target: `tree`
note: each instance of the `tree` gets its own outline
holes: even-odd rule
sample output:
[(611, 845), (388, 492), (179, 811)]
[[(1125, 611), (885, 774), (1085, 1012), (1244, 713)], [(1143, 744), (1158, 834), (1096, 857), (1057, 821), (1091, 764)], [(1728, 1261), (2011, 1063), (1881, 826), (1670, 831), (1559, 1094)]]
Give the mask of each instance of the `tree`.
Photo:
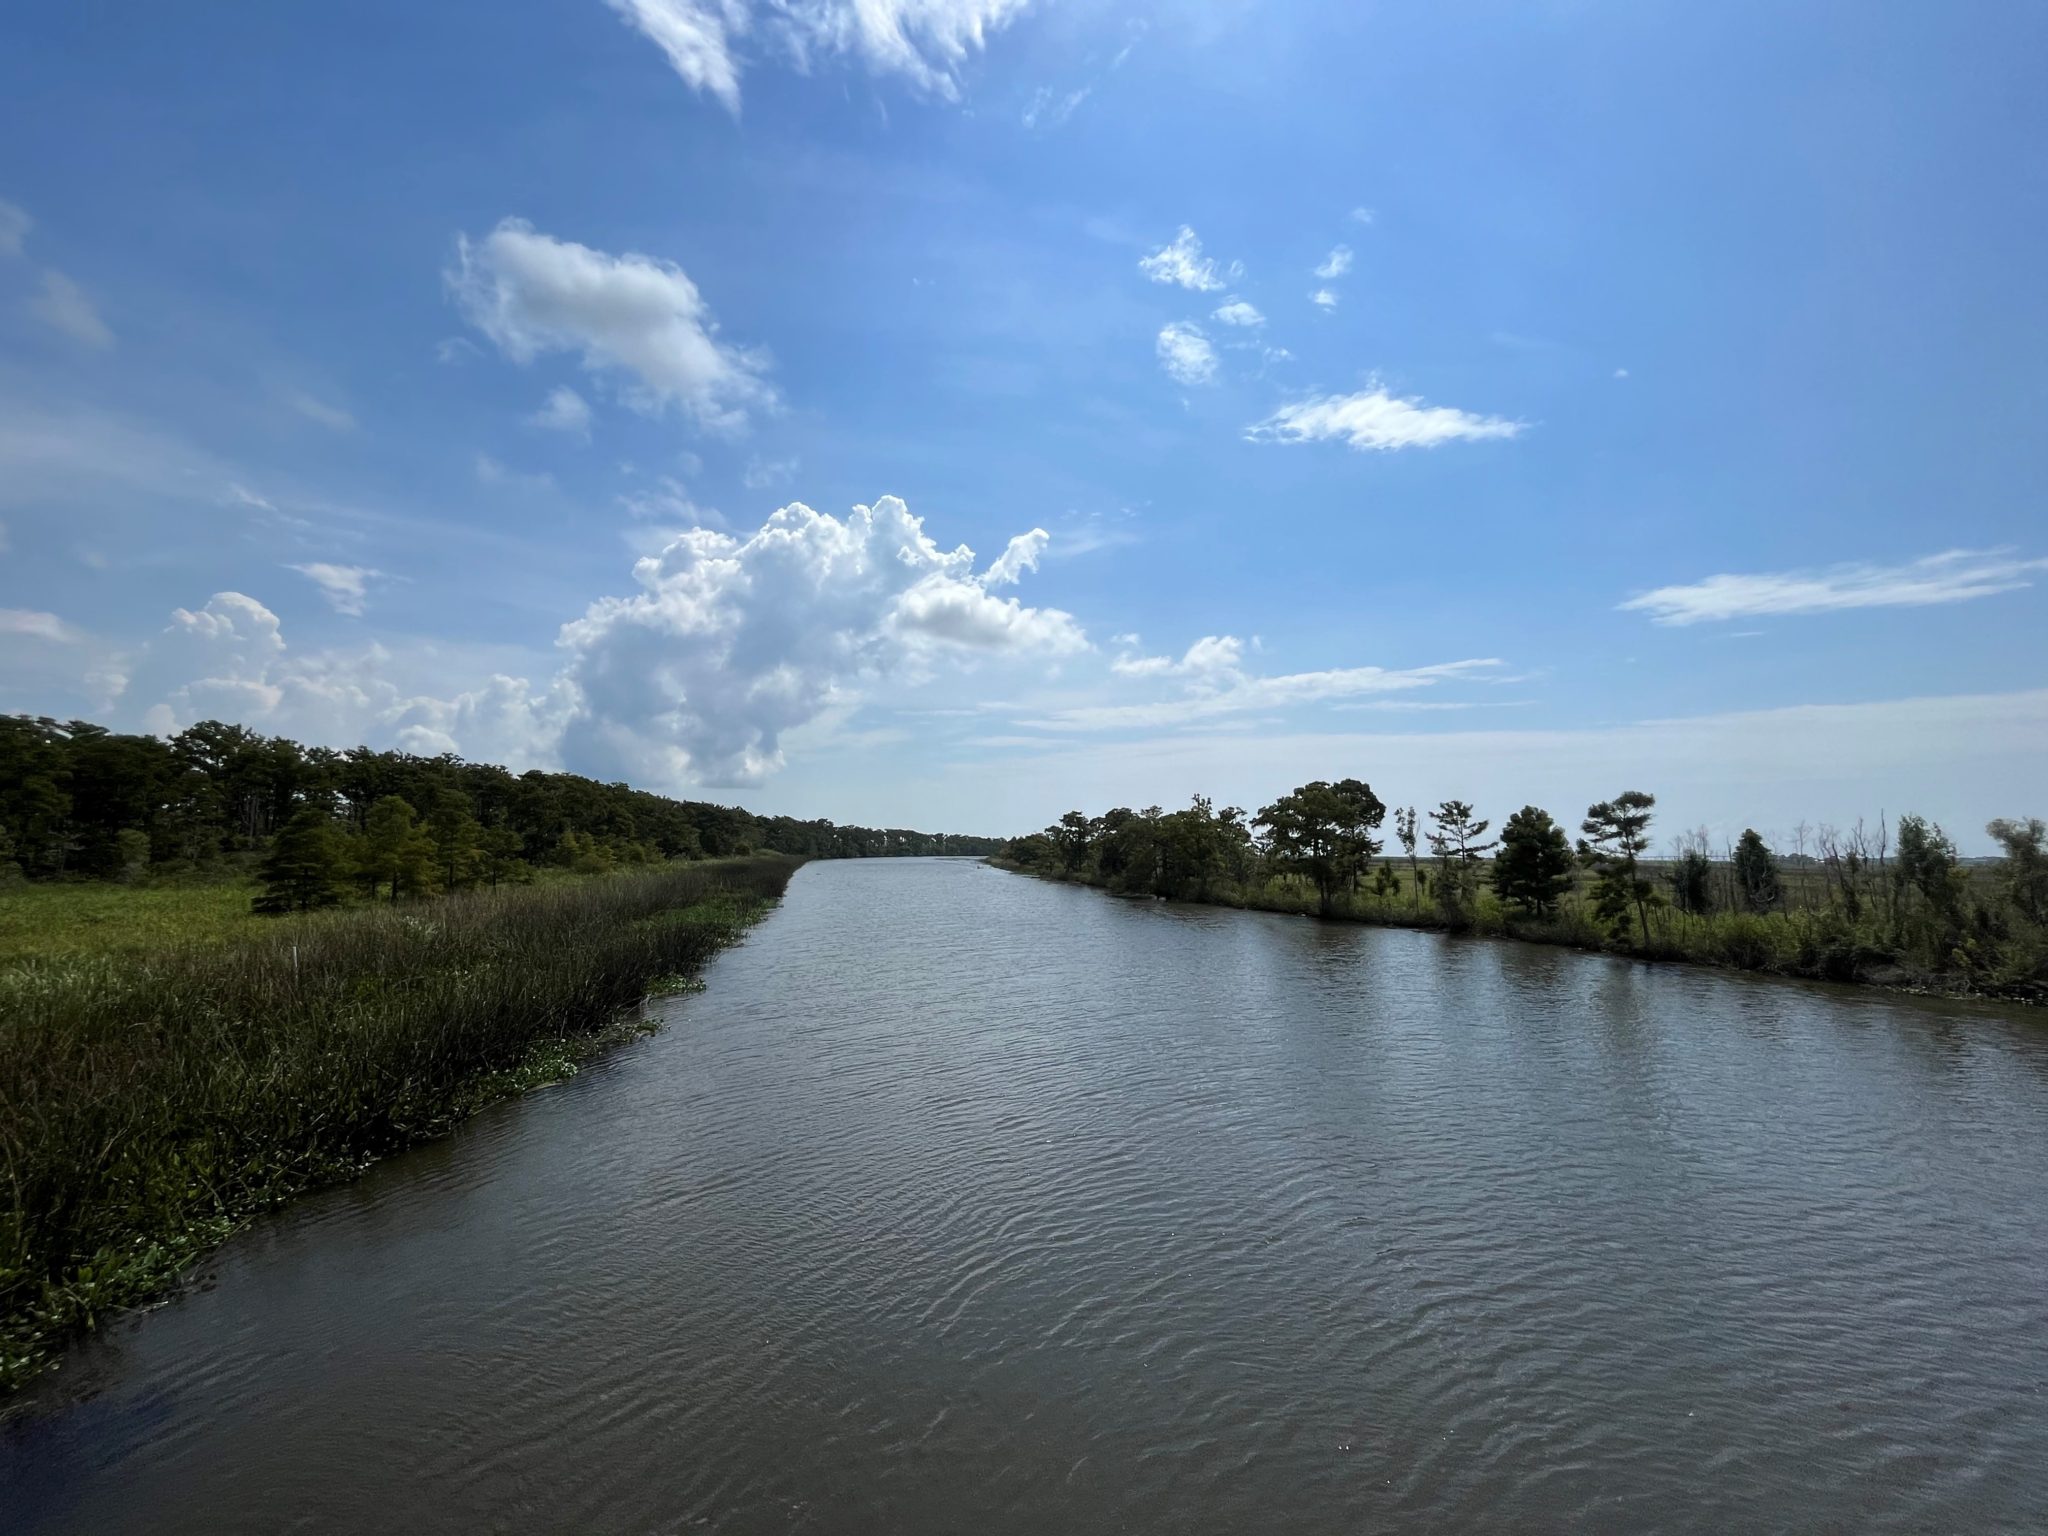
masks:
[(388, 884), (392, 901), (396, 903), (402, 891), (423, 891), (430, 883), (434, 845), (426, 830), (419, 825), (412, 805), (397, 795), (385, 795), (368, 809), (358, 855), (357, 870), (373, 896), (379, 886)]
[(273, 914), (309, 910), (336, 904), (341, 898), (340, 884), (344, 873), (342, 836), (331, 815), (322, 807), (309, 804), (299, 807), (274, 836), (260, 870), (264, 888), (253, 905), (257, 912)]
[(500, 883), (531, 877), (530, 869), (523, 860), (523, 840), (511, 827), (501, 824), (483, 831), (479, 844), (483, 877), (494, 890)]
[(1395, 810), (1396, 834), (1410, 865), (1411, 885), (1415, 907), (1419, 911), (1422, 883), (1420, 877), (1418, 855), (1417, 813), (1413, 806)]
[(1746, 911), (1759, 914), (1775, 910), (1781, 902), (1782, 890), (1775, 858), (1761, 836), (1753, 829), (1746, 829), (1737, 842), (1732, 861), (1737, 892)]
[(1987, 825), (1986, 832), (2001, 845), (2005, 855), (2004, 879), (2010, 899), (2018, 910), (2034, 923), (2048, 922), (2048, 825), (2038, 818), (2016, 819), (1999, 817)]
[(1327, 917), (1334, 910), (1335, 892), (1349, 882), (1380, 852), (1380, 843), (1372, 836), (1383, 820), (1386, 807), (1361, 780), (1347, 779), (1332, 783), (1317, 781), (1301, 787), (1261, 810), (1252, 824), (1264, 831), (1268, 855), (1284, 871), (1306, 875), (1318, 893), (1319, 911)]
[(1643, 945), (1649, 945), (1647, 910), (1656, 897), (1654, 885), (1640, 875), (1639, 860), (1650, 844), (1648, 832), (1655, 800), (1645, 792), (1629, 790), (1611, 800), (1590, 806), (1582, 825), (1582, 837), (1578, 851), (1581, 861), (1596, 871), (1595, 912), (1619, 938), (1626, 932), (1628, 913), (1632, 906), (1638, 919)]
[(1437, 901), (1445, 916), (1453, 922), (1464, 922), (1469, 912), (1478, 884), (1477, 860), (1497, 846), (1494, 842), (1480, 842), (1490, 824), (1488, 820), (1475, 820), (1470, 803), (1448, 799), (1429, 815), (1435, 827), (1429, 834), (1429, 843), (1442, 868), (1437, 887)]
[(1681, 912), (1691, 915), (1706, 915), (1712, 908), (1711, 887), (1712, 863), (1707, 854), (1697, 846), (1686, 846), (1679, 849), (1668, 873), (1673, 905)]
[(1512, 903), (1531, 915), (1546, 916), (1553, 912), (1558, 901), (1572, 888), (1575, 862), (1564, 830), (1541, 808), (1526, 806), (1509, 817), (1504, 825), (1492, 871), (1494, 890), (1503, 903)]
[(1070, 874), (1078, 872), (1084, 864), (1096, 827), (1081, 811), (1069, 811), (1059, 821), (1046, 829), (1046, 835), (1059, 851), (1063, 869)]
[(427, 826), (433, 844), (436, 870), (444, 889), (453, 890), (467, 884), (476, 877), (483, 862), (481, 842), (484, 831), (471, 812), (467, 796), (443, 789), (436, 796)]

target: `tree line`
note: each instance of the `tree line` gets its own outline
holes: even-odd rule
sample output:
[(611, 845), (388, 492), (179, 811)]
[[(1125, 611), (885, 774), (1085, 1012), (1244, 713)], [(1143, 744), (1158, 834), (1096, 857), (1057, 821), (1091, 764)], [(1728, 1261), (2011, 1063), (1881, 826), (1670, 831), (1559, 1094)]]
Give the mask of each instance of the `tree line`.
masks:
[(1253, 814), (1197, 796), (1186, 810), (1118, 808), (1092, 818), (1079, 810), (1005, 846), (999, 860), (1027, 871), (1131, 893), (1465, 930), (1470, 929), (1836, 979), (1919, 980), (2027, 996), (2048, 996), (2048, 825), (2038, 818), (1994, 820), (1986, 829), (2004, 856), (1982, 869), (1966, 863), (1939, 824), (1917, 816), (1841, 831), (1800, 829), (1794, 850), (1778, 850), (1751, 828), (1714, 857), (1704, 830), (1679, 836), (1665, 858), (1653, 857), (1654, 795), (1634, 789), (1588, 806), (1574, 837), (1543, 808), (1525, 805), (1494, 829), (1467, 801), (1446, 800), (1430, 811), (1388, 806), (1360, 779), (1304, 784)]
[(132, 879), (262, 864), (276, 906), (322, 905), (350, 887), (388, 894), (498, 883), (549, 865), (580, 869), (768, 851), (821, 858), (993, 853), (1001, 840), (755, 815), (740, 808), (674, 798), (565, 773), (511, 771), (446, 754), (432, 757), (360, 747), (340, 752), (209, 720), (168, 738), (115, 732), (91, 722), (0, 715), (0, 878)]

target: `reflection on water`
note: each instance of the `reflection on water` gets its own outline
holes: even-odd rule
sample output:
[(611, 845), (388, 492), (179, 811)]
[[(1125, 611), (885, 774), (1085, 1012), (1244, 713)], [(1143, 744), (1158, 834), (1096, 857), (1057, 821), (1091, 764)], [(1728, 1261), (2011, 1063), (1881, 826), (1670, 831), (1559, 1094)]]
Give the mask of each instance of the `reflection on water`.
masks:
[(721, 958), (664, 1034), (260, 1227), (221, 1256), (217, 1283), (80, 1352), (32, 1417), (0, 1435), (0, 1506), (29, 1531), (1044, 1531), (1974, 1531), (2048, 1528), (2048, 1028), (2030, 1015), (1644, 966), (1554, 950), (1109, 899), (956, 861), (810, 865), (750, 944)]

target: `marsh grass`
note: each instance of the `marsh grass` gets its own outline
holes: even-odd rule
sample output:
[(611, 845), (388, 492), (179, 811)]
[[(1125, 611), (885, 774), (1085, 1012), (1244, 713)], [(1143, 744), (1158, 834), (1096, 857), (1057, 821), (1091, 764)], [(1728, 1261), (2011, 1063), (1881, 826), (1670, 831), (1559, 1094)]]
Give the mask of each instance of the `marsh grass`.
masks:
[[(1885, 933), (1873, 913), (1859, 924), (1828, 905), (1761, 914), (1734, 912), (1685, 914), (1664, 906), (1651, 909), (1649, 941), (1608, 930), (1594, 916), (1584, 881), (1550, 915), (1538, 916), (1508, 908), (1483, 884), (1469, 908), (1451, 920), (1429, 894), (1417, 892), (1405, 865), (1396, 865), (1397, 887), (1384, 897), (1365, 890), (1339, 893), (1328, 916), (1331, 920), (1481, 935), (1600, 951), (1651, 960), (1682, 961), (1811, 980), (1877, 983), (1908, 991), (1987, 996), (2034, 1002), (2048, 1001), (2048, 936), (2036, 929), (2008, 932), (1998, 945), (1967, 936), (1945, 949), (1904, 943)], [(1318, 893), (1301, 877), (1282, 875), (1239, 883), (1221, 880), (1179, 899), (1246, 909), (1319, 916)], [(998, 867), (1039, 878), (1131, 894), (1091, 873), (1044, 869), (992, 858)], [(1979, 890), (1992, 889), (1994, 873), (1974, 870), (1969, 876)]]
[(677, 989), (780, 895), (798, 861), (773, 856), (694, 865), (268, 922), (237, 938), (201, 937), (141, 952), (73, 950), (0, 968), (0, 1392), (47, 1366), (64, 1337), (157, 1294), (248, 1217), (312, 1187), (352, 1177), (376, 1157), (445, 1131), (490, 1101), (568, 1075), (596, 1049), (643, 1029), (634, 1012), (649, 992)]

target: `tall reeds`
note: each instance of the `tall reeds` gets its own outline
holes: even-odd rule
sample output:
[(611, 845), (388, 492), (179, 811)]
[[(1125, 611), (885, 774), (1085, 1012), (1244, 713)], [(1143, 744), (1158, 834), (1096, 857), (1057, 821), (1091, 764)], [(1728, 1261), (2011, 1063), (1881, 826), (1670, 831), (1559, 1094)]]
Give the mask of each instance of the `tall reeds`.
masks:
[(65, 1335), (158, 1291), (247, 1216), (315, 1185), (350, 1176), (375, 1157), (443, 1131), (487, 1100), (532, 1081), (542, 1063), (571, 1061), (662, 982), (692, 974), (782, 892), (797, 862), (774, 856), (455, 896), (410, 908), (372, 908), (280, 921), (249, 941), (172, 948), (144, 957), (33, 961), (0, 972), (0, 1392), (29, 1377)]

